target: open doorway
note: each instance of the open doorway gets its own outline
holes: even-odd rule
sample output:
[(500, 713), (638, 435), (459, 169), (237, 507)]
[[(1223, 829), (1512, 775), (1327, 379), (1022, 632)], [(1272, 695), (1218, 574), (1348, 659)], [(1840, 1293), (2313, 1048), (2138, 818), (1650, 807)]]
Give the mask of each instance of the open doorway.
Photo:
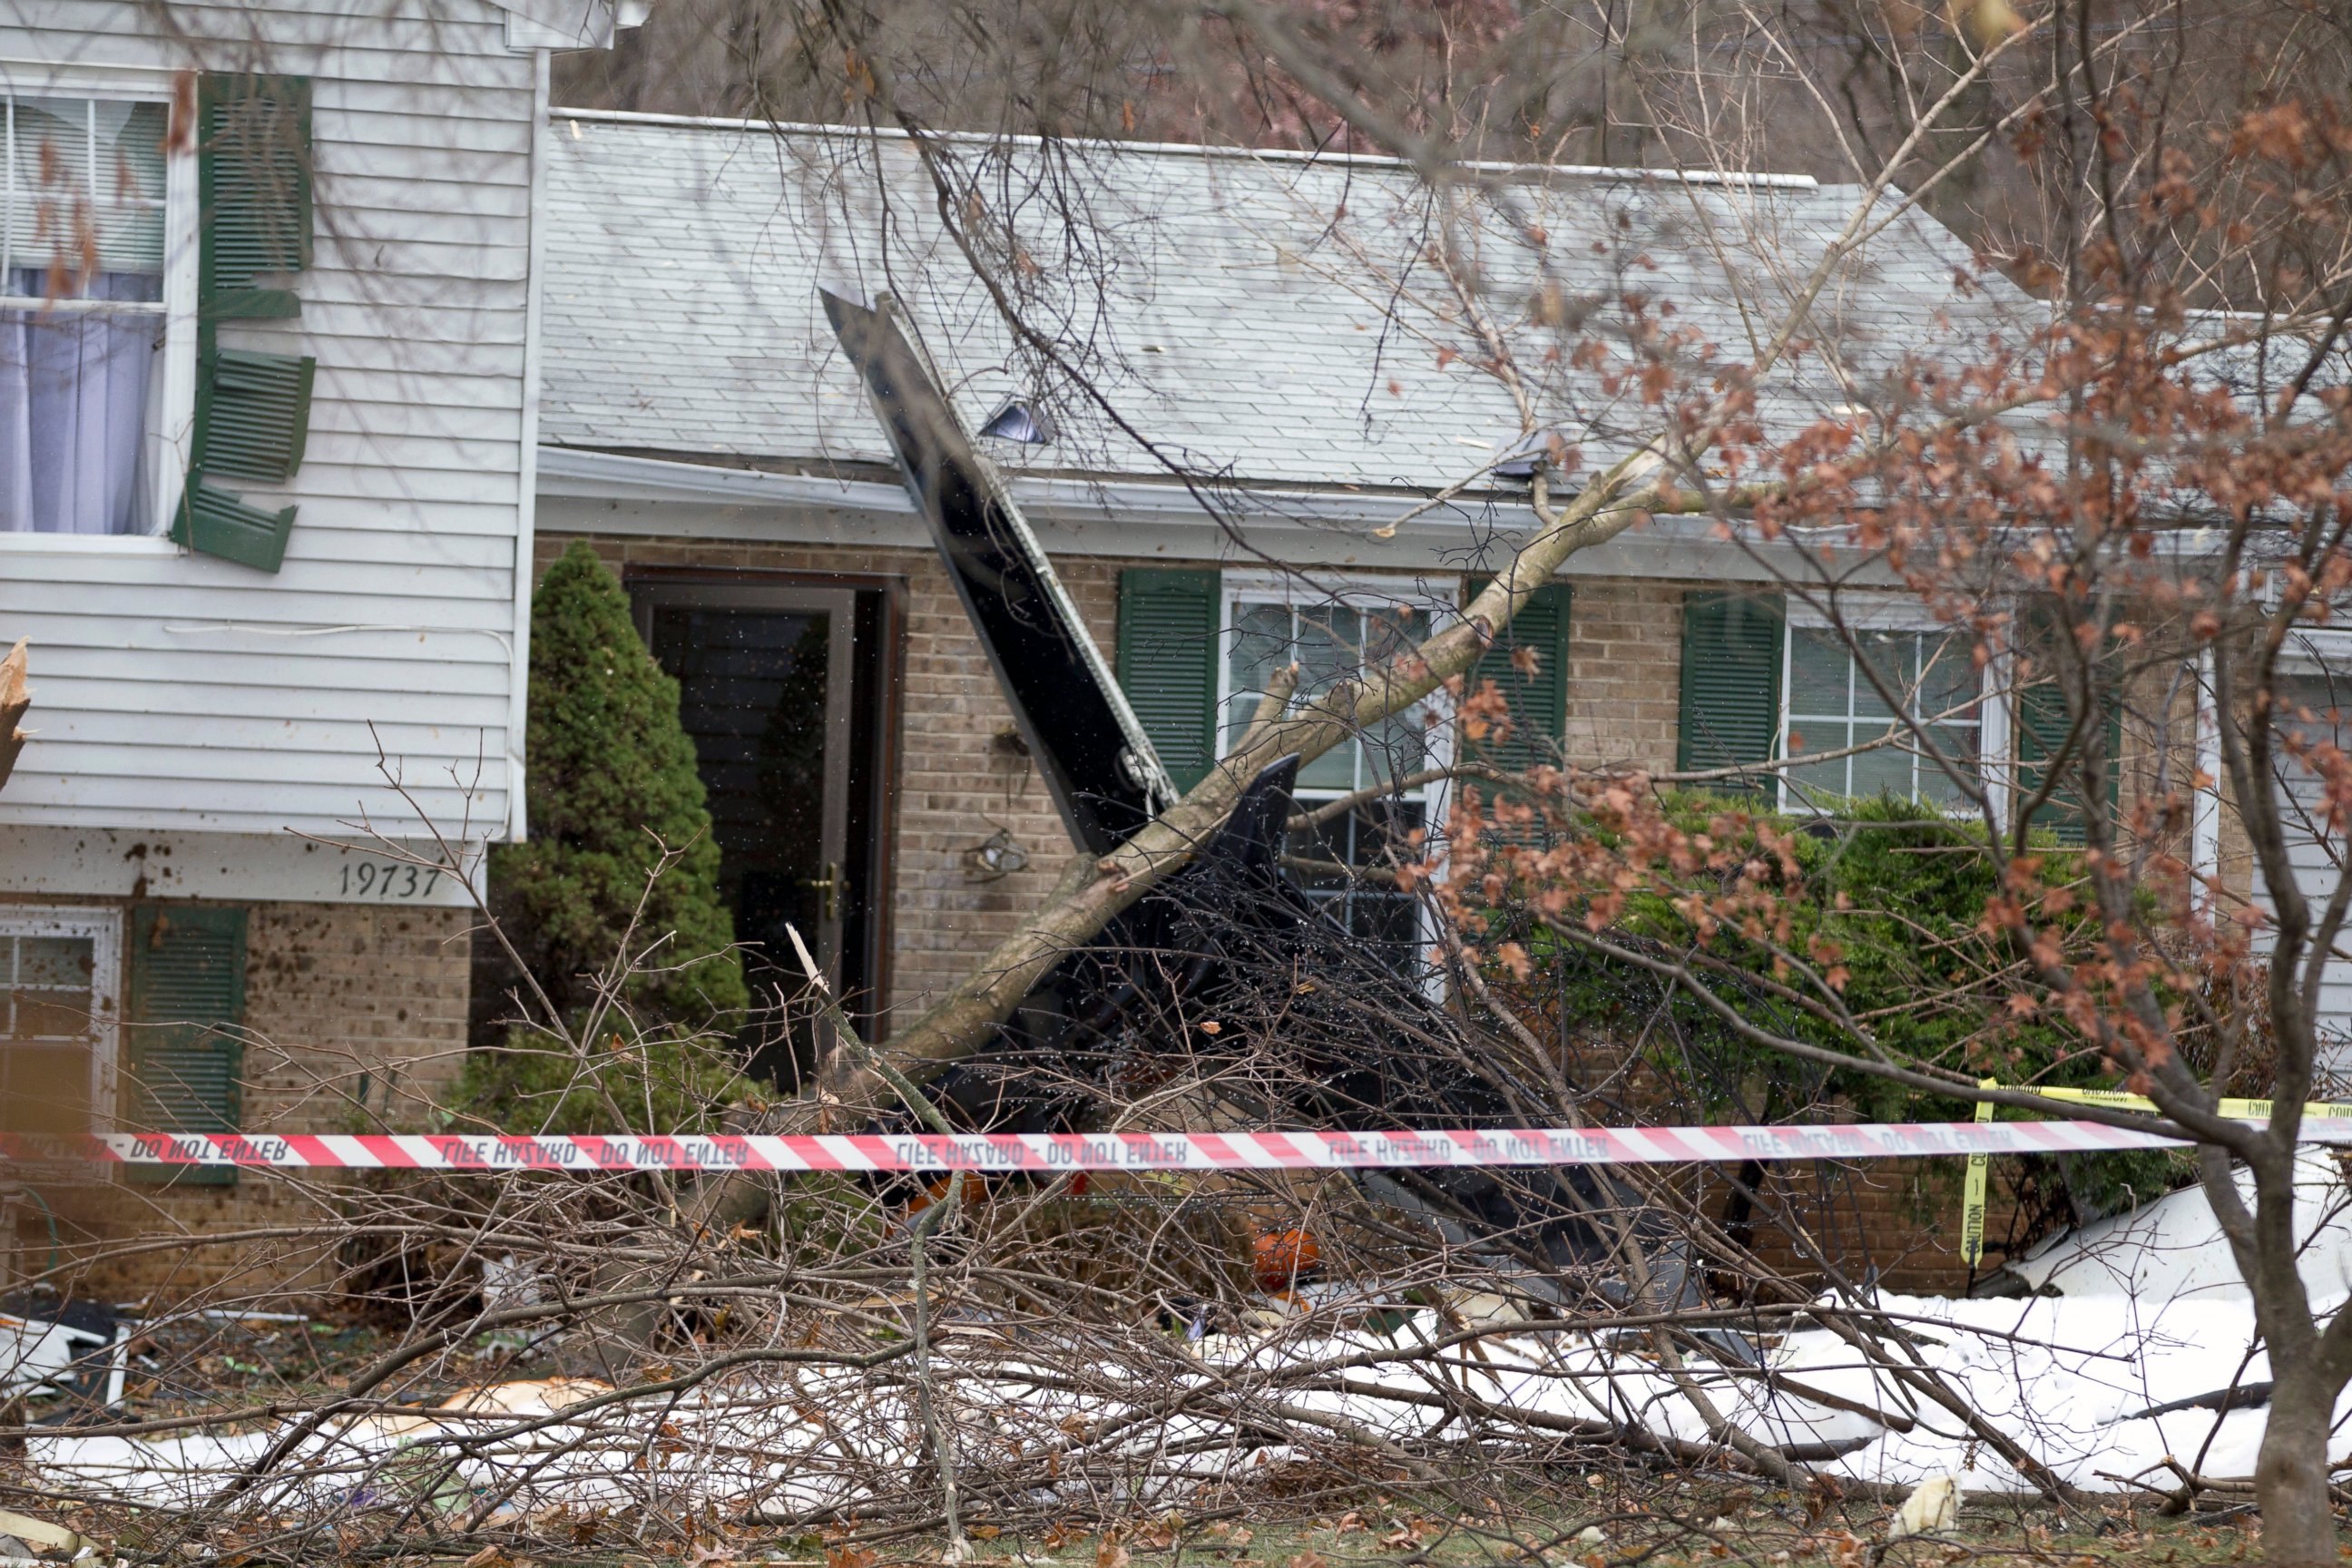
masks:
[[(796, 995), (804, 985), (785, 927), (794, 926), (810, 943), (861, 1031), (873, 1037), (884, 1004), (888, 906), (887, 853), (899, 611), (895, 585), (887, 580), (765, 573), (716, 574), (641, 572), (627, 580), (642, 636), (659, 666), (681, 684), (681, 721), (694, 743), (721, 858), (720, 895), (731, 910), (755, 999)], [(745, 1041), (752, 1072), (792, 1089), (822, 1042), (803, 1020)]]

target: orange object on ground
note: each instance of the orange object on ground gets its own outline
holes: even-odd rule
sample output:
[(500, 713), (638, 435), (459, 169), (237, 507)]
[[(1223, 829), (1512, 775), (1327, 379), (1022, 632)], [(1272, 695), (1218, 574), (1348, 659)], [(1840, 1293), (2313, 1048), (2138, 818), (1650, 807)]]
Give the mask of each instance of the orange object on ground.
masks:
[(1319, 1265), (1319, 1247), (1310, 1233), (1299, 1228), (1284, 1231), (1260, 1233), (1254, 1240), (1254, 1279), (1260, 1289), (1269, 1293), (1286, 1292)]
[[(951, 1176), (943, 1175), (926, 1182), (923, 1192), (908, 1202), (905, 1214), (909, 1217), (920, 1213), (947, 1197), (950, 1188)], [(961, 1173), (962, 1190), (961, 1198), (966, 1205), (979, 1205), (988, 1198), (987, 1178), (977, 1173)]]

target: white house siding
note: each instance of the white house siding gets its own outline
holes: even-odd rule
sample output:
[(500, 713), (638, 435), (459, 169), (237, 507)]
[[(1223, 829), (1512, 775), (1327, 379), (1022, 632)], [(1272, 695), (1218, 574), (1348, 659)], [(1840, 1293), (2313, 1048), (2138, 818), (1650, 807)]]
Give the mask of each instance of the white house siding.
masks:
[[(2344, 834), (2325, 831), (2319, 780), (2291, 759), (2282, 759), (2275, 785), (2281, 798), (2296, 885), (2318, 915), (2336, 889), (2343, 873)], [(2317, 1016), (2326, 1067), (2338, 1074), (2352, 1074), (2352, 934), (2339, 939), (2323, 972)], [(2289, 678), (2282, 686), (2283, 700), (2315, 715), (2312, 724), (2297, 724), (2315, 740), (2332, 738), (2338, 746), (2352, 743), (2352, 677), (2315, 673)], [(2327, 663), (2340, 668), (2352, 668), (2351, 649), (2331, 648)], [(2265, 889), (2259, 895), (2264, 908), (2273, 907)]]
[[(0, 72), (16, 90), (40, 91), (51, 61), (71, 68), (258, 69), (312, 78), (317, 214), (314, 265), (294, 280), (299, 321), (234, 323), (226, 345), (315, 356), (319, 365), (305, 463), (285, 487), (223, 483), (258, 507), (299, 506), (282, 572), (273, 575), (149, 541), (0, 538), (0, 638), (31, 637), (36, 735), (0, 799), (0, 891), (128, 891), (72, 886), (112, 854), (161, 835), (186, 845), (183, 863), (233, 864), (226, 835), (237, 835), (270, 896), (334, 897), (288, 832), (344, 837), (361, 818), (395, 836), (505, 837), (515, 764), (518, 542), (521, 533), (535, 58), (508, 47), (507, 14), (483, 0), (332, 0), (302, 7), (168, 5), (179, 39), (159, 37), (153, 9), (132, 0), (0, 0)], [(414, 800), (388, 791), (376, 766), (380, 742)]]

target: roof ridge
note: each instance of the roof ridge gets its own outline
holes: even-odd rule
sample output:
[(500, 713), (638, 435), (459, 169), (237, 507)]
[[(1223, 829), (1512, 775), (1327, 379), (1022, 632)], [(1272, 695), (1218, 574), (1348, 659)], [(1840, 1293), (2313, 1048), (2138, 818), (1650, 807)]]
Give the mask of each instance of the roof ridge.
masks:
[[(1541, 174), (1598, 181), (1811, 190), (1822, 188), (1815, 176), (1801, 174), (1471, 161), (1454, 165), (1468, 173), (1492, 174)], [(698, 131), (763, 132), (777, 135), (909, 141), (910, 134), (901, 130), (823, 122), (793, 122), (728, 117), (707, 117), (549, 106), (550, 121), (561, 120)], [(1399, 169), (1413, 167), (1410, 161), (1390, 155), (1276, 148), (1223, 147), (1195, 143), (1076, 138), (1065, 140), (1117, 153)], [(944, 132), (932, 133), (936, 140), (960, 145), (1042, 145), (1046, 139), (1033, 135), (1001, 137), (982, 132)]]

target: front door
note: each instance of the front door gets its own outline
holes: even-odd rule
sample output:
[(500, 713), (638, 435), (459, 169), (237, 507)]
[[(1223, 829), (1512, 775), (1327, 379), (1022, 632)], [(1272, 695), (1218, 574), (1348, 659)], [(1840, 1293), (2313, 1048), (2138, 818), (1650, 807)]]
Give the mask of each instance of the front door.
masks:
[[(652, 580), (631, 584), (642, 632), (658, 665), (680, 683), (682, 724), (693, 742), (720, 854), (721, 897), (730, 909), (755, 1001), (767, 1005), (801, 995), (806, 985), (787, 928), (798, 931), (855, 1015), (870, 1010), (877, 978), (873, 939), (881, 899), (875, 828), (877, 777), (872, 756), (878, 626), (866, 593), (785, 582)], [(824, 1040), (802, 1012), (794, 1024), (758, 1026), (746, 1042), (754, 1072), (788, 1088)]]

